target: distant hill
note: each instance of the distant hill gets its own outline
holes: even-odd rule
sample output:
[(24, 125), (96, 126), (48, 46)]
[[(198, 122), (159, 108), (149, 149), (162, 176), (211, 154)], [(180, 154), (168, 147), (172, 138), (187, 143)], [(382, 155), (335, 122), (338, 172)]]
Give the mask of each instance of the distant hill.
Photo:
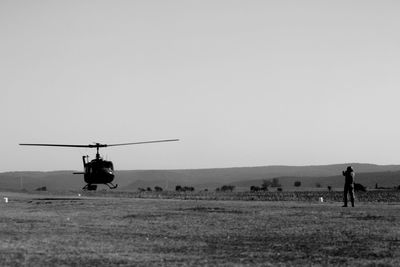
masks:
[[(400, 184), (399, 180), (400, 174), (400, 165), (379, 165), (369, 164), (348, 163), (344, 164), (311, 166), (271, 166), (249, 167), (202, 169), (164, 170), (136, 170), (116, 171), (115, 183), (119, 184), (118, 190), (137, 190), (138, 187), (150, 187), (159, 186), (166, 188), (173, 189), (176, 185), (189, 186), (193, 186), (197, 189), (202, 189), (206, 188), (211, 189), (227, 184), (232, 184), (239, 187), (248, 188), (252, 185), (260, 185), (264, 179), (270, 179), (278, 177), (282, 185), (288, 187), (293, 187), (294, 181), (298, 180), (302, 182), (302, 186), (314, 187), (317, 182), (323, 186), (330, 185), (334, 187), (343, 187), (343, 178), (340, 174), (348, 165), (352, 165), (356, 171), (357, 175), (357, 181), (363, 181), (370, 187), (375, 186), (376, 183), (381, 186), (392, 186)], [(0, 190), (12, 189), (16, 190), (21, 188), (21, 181), (23, 188), (31, 190), (45, 185), (50, 190), (79, 190), (84, 186), (83, 175), (73, 175), (73, 171), (56, 171), (54, 172), (12, 172), (0, 173)]]
[(33, 190), (39, 187), (46, 186), (48, 190), (76, 190), (80, 189), (84, 186), (83, 177), (82, 175), (74, 175), (72, 171), (53, 171), (51, 172), (12, 172), (0, 173), (0, 190), (9, 189), (15, 190), (23, 188), (29, 190)]
[[(281, 185), (285, 188), (290, 187), (294, 187), (294, 183), (297, 181), (301, 182), (299, 189), (304, 188), (316, 188), (317, 183), (322, 188), (327, 188), (327, 186), (331, 186), (333, 188), (342, 188), (344, 185), (344, 177), (341, 175), (335, 175), (337, 176), (317, 177), (301, 177), (291, 176), (277, 177)], [(371, 189), (375, 188), (376, 184), (380, 187), (392, 187), (400, 185), (400, 171), (387, 171), (385, 172), (376, 172), (356, 173), (355, 181)], [(242, 181), (230, 183), (238, 188), (244, 188), (248, 189), (252, 186), (259, 186), (263, 183), (263, 179), (258, 179), (256, 180), (246, 181)]]
[(143, 171), (126, 171), (118, 178), (125, 182), (131, 180), (132, 182), (123, 187), (126, 190), (135, 190), (139, 187), (144, 187), (158, 185), (164, 187), (167, 185), (172, 188), (176, 185), (183, 185), (194, 186), (199, 189), (207, 188), (212, 189), (225, 184), (231, 184), (239, 187), (243, 186), (248, 188), (252, 185), (260, 185), (264, 179), (271, 179), (277, 177), (283, 177), (282, 182), (284, 186), (293, 186), (295, 180), (304, 180), (305, 186), (314, 187), (316, 182), (323, 177), (337, 177), (332, 179), (332, 182), (337, 180), (341, 188), (343, 180), (340, 174), (348, 165), (352, 165), (357, 172), (357, 174), (362, 173), (375, 173), (400, 171), (400, 165), (381, 165), (367, 164), (348, 163), (344, 164), (327, 165), (313, 166), (269, 166), (208, 169), (177, 170)]

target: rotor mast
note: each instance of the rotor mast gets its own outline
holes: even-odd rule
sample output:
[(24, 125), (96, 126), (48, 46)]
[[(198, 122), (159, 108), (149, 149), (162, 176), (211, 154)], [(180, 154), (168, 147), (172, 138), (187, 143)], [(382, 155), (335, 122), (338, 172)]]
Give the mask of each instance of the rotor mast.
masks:
[(108, 145), (99, 144), (101, 143), (96, 143), (95, 148), (96, 146), (96, 160), (100, 160), (101, 158), (99, 152), (99, 148), (101, 147), (105, 147)]

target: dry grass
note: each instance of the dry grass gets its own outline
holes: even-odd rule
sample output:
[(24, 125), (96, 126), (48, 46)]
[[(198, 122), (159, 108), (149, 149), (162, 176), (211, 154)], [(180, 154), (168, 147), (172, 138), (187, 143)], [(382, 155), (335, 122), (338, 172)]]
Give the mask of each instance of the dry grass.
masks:
[[(316, 190), (314, 187), (314, 190), (300, 191), (294, 191), (290, 189), (280, 192), (274, 191), (260, 192), (238, 191), (230, 192), (200, 191), (188, 192), (166, 191), (159, 192), (151, 191), (140, 192), (128, 191), (98, 191), (94, 193), (88, 192), (85, 194), (95, 196), (143, 198), (158, 199), (156, 198), (171, 199), (198, 200), (229, 200), (252, 201), (278, 201), (315, 202), (321, 197), (328, 202), (341, 202), (343, 198), (343, 189), (329, 192), (328, 190)], [(369, 190), (366, 192), (355, 192), (357, 202), (363, 202), (400, 203), (400, 191), (392, 189), (390, 190)]]
[(367, 265), (400, 266), (400, 205), (360, 203), (356, 208), (342, 208), (341, 203), (212, 201), (140, 199), (117, 197), (97, 197), (93, 195), (89, 197), (75, 198), (10, 194), (10, 203), (0, 203), (1, 212), (0, 219), (0, 266), (91, 266), (174, 265), (267, 265)]

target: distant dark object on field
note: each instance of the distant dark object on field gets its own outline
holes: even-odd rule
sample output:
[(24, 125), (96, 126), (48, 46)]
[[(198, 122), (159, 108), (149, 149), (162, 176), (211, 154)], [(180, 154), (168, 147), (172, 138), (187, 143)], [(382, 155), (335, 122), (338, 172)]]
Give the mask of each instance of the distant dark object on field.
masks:
[(354, 190), (358, 192), (365, 192), (367, 191), (367, 187), (363, 186), (362, 184), (356, 183), (354, 185)]
[(235, 186), (231, 185), (224, 185), (220, 188), (217, 188), (216, 191), (218, 192), (222, 191), (220, 192), (225, 192), (229, 191), (232, 192), (234, 190)]
[(271, 187), (281, 187), (281, 185), (278, 178), (273, 178), (272, 180)]
[(257, 186), (251, 186), (250, 189), (251, 192), (254, 192), (261, 191), (261, 188)]
[(45, 186), (41, 187), (40, 187), (35, 190), (37, 191), (47, 191), (47, 187)]
[(278, 192), (282, 192), (284, 190), (280, 187), (278, 188), (277, 189)]
[(268, 191), (268, 188), (271, 187), (281, 187), (281, 185), (278, 178), (274, 178), (271, 180), (263, 180), (261, 187), (261, 190)]
[(328, 191), (331, 192), (332, 190), (332, 186), (327, 186)]
[(155, 186), (154, 189), (156, 192), (160, 192), (164, 190), (160, 187), (158, 186)]
[(299, 181), (295, 181), (294, 184), (295, 187), (300, 187), (301, 186), (301, 182)]
[(40, 146), (63, 147), (86, 148), (97, 148), (96, 158), (90, 161), (89, 160), (89, 156), (83, 156), (82, 158), (83, 160), (84, 172), (76, 172), (73, 174), (83, 174), (86, 185), (81, 189), (86, 190), (97, 190), (97, 184), (102, 184), (106, 185), (111, 189), (117, 188), (117, 183), (115, 186), (112, 182), (115, 176), (114, 171), (113, 163), (102, 158), (99, 153), (99, 148), (114, 146), (119, 146), (132, 145), (153, 143), (166, 142), (177, 141), (180, 139), (171, 139), (167, 140), (159, 140), (139, 142), (131, 143), (109, 144), (103, 144), (97, 143), (86, 145), (80, 145), (58, 144), (19, 144), (25, 146)]
[(190, 187), (186, 186), (182, 187), (181, 185), (177, 185), (175, 188), (175, 191), (181, 192), (185, 192), (187, 191), (191, 192), (194, 191), (194, 187)]
[(262, 188), (264, 187), (255, 186), (251, 186), (250, 189), (251, 192), (266, 191), (268, 191), (268, 187)]

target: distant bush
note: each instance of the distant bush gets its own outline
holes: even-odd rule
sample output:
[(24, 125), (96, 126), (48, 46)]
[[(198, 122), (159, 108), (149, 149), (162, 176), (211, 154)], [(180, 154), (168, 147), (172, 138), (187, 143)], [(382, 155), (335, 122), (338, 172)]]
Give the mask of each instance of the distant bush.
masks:
[(354, 190), (357, 191), (365, 192), (367, 191), (366, 187), (361, 184), (357, 183), (355, 183), (354, 186)]
[(156, 192), (160, 192), (164, 190), (160, 187), (158, 186), (155, 186), (154, 189)]
[(268, 191), (268, 187), (262, 188), (264, 187), (255, 186), (251, 186), (250, 189), (251, 192), (266, 191)]
[(192, 191), (190, 192), (194, 191), (194, 187), (190, 187), (186, 186), (182, 189), (184, 189), (184, 191)]
[(194, 187), (190, 187), (186, 186), (183, 187), (179, 185), (178, 184), (175, 188), (175, 191), (182, 192), (190, 191), (194, 191)]
[(294, 184), (295, 187), (300, 187), (301, 186), (301, 182), (299, 181), (295, 181)]
[(223, 186), (222, 186), (221, 190), (224, 191), (231, 191), (232, 192), (235, 188), (235, 186), (231, 185), (225, 185)]
[(278, 188), (277, 189), (278, 192), (282, 192), (284, 190), (280, 187)]
[(147, 191), (151, 191), (153, 190), (149, 187), (147, 187)]
[(142, 192), (147, 191), (143, 188), (140, 188), (139, 186), (138, 191), (140, 192)]
[(41, 187), (40, 187), (35, 190), (37, 191), (47, 191), (47, 187), (45, 186)]
[(269, 188), (272, 184), (273, 183), (269, 180), (263, 180), (261, 187), (263, 189), (268, 189), (268, 186)]
[(321, 184), (317, 182), (315, 185), (317, 188), (321, 188)]
[(251, 186), (250, 189), (251, 192), (256, 192), (261, 190), (261, 188), (257, 186)]
[(231, 185), (224, 185), (220, 188), (217, 188), (216, 190), (217, 192), (221, 191), (224, 192), (228, 191), (232, 192), (234, 190), (235, 186)]
[(281, 187), (281, 185), (278, 178), (273, 178), (272, 181), (271, 187)]

